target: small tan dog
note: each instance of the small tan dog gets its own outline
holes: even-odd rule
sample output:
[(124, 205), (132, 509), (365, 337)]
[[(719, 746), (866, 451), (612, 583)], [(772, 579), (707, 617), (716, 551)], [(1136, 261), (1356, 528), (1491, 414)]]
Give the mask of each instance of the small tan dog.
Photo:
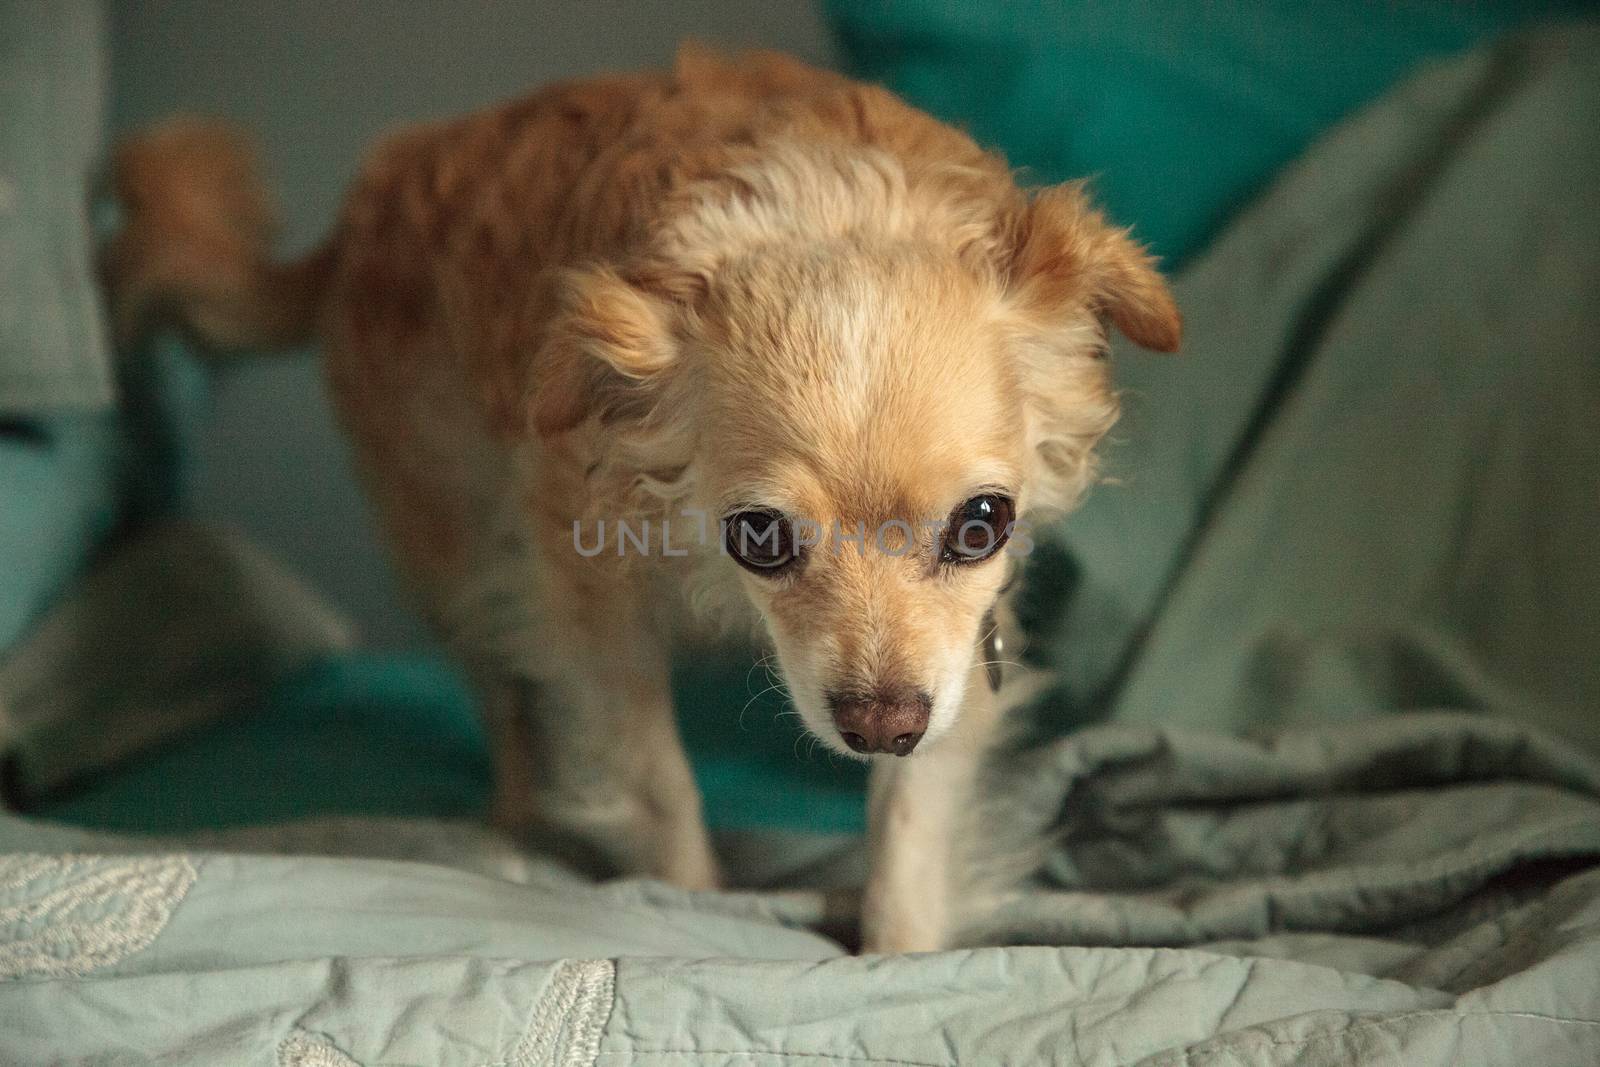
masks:
[(170, 314), (216, 350), (323, 344), (333, 393), (399, 560), (438, 631), (472, 674), (493, 737), (496, 822), (609, 873), (648, 873), (692, 889), (716, 886), (719, 876), (670, 704), (669, 659), (674, 646), (739, 615), (763, 623), (795, 705), (810, 730), (835, 750), (875, 755), (870, 792), (872, 871), (863, 902), (862, 943), (870, 951), (933, 950), (947, 942), (956, 897), (954, 842), (974, 768), (998, 717), (980, 645), (1010, 568), (1016, 520), (1070, 507), (1093, 478), (1092, 449), (1118, 415), (1104, 354), (1108, 322), (1145, 348), (1174, 351), (1181, 328), (1173, 299), (1142, 249), (1090, 208), (1075, 184), (1024, 193), (1001, 158), (886, 92), (767, 53), (728, 60), (688, 47), (671, 71), (560, 83), (492, 111), (391, 136), (369, 158), (326, 245), (300, 263), (273, 263), (269, 214), (244, 141), (217, 125), (175, 121), (123, 147), (115, 171), (128, 222), (106, 264), (124, 336)]

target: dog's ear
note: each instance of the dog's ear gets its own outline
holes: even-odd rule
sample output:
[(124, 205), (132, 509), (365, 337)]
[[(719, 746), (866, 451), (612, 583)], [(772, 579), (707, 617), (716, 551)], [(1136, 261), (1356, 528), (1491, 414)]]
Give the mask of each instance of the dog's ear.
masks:
[(1049, 317), (1085, 307), (1106, 319), (1136, 344), (1158, 352), (1175, 352), (1181, 340), (1181, 315), (1151, 256), (1123, 230), (1110, 225), (1090, 204), (1082, 183), (1069, 183), (1041, 190), (1018, 214), (1006, 275), (1022, 306), (1036, 314)]
[(671, 303), (607, 268), (567, 272), (558, 281), (556, 310), (548, 338), (534, 365), (532, 424), (537, 433), (546, 437), (572, 428), (597, 410), (615, 407), (630, 397), (641, 399), (649, 382), (670, 368), (678, 358)]

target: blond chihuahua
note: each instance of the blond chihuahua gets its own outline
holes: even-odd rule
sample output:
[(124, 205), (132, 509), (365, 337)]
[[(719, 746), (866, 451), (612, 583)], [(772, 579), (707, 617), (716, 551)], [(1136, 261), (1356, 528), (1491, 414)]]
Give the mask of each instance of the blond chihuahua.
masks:
[(670, 699), (672, 650), (744, 617), (769, 641), (796, 709), (824, 745), (873, 760), (869, 802), (871, 873), (862, 904), (862, 945), (869, 951), (933, 950), (947, 944), (958, 916), (957, 839), (976, 767), (1000, 717), (983, 646), (1026, 520), (1070, 508), (1094, 477), (1092, 451), (1118, 414), (1104, 353), (1108, 325), (1155, 351), (1178, 347), (1180, 315), (1146, 253), (1093, 210), (1076, 184), (1024, 192), (1001, 159), (886, 92), (767, 53), (730, 60), (686, 48), (671, 71), (562, 83), (488, 112), (391, 136), (370, 155), (326, 244), (300, 263), (273, 262), (270, 219), (246, 143), (223, 127), (175, 121), (123, 147), (115, 171), (128, 222), (106, 260), (120, 331), (129, 336), (170, 314), (216, 351), (322, 343), (333, 394), (396, 556), (434, 626), (472, 676), (493, 741), (495, 822), (604, 873), (648, 874), (697, 890), (720, 881)]

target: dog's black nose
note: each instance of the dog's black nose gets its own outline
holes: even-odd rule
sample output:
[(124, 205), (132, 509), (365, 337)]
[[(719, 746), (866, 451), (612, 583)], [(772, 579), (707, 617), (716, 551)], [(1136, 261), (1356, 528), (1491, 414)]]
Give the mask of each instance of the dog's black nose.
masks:
[(865, 754), (884, 753), (905, 756), (914, 750), (927, 728), (932, 700), (924, 691), (891, 689), (865, 693), (830, 694), (829, 701), (832, 716), (843, 740), (854, 751)]

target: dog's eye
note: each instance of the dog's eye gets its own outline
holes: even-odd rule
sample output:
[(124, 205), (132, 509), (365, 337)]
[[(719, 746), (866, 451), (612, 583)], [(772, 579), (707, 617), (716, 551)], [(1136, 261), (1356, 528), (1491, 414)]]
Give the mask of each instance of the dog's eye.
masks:
[(734, 513), (724, 520), (725, 542), (729, 554), (742, 566), (756, 574), (770, 577), (782, 572), (795, 562), (798, 557), (791, 522), (777, 511), (762, 509)]
[(976, 563), (992, 557), (1006, 542), (1011, 534), (1014, 518), (1014, 505), (1012, 499), (994, 494), (984, 494), (972, 498), (959, 505), (948, 517), (941, 554), (941, 562), (952, 564)]

